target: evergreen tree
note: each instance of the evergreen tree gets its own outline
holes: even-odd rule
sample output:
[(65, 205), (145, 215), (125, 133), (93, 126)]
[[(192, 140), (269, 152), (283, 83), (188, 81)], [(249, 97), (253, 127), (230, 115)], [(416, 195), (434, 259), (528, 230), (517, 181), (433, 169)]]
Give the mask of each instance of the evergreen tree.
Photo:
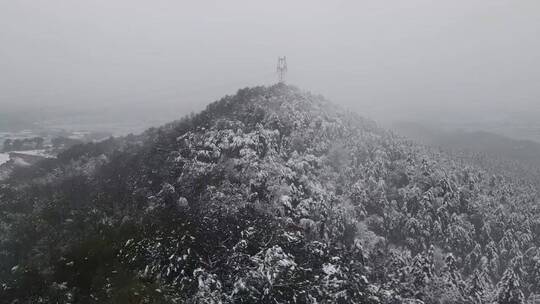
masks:
[(524, 304), (525, 302), (523, 293), (520, 288), (519, 278), (511, 268), (508, 268), (505, 272), (501, 280), (498, 285), (497, 304)]

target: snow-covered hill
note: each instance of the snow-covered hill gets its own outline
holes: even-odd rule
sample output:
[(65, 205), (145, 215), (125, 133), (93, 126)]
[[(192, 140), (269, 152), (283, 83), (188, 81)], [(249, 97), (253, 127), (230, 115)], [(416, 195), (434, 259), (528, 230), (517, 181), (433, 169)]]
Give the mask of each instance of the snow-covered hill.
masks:
[(268, 87), (246, 88), (209, 105), (205, 111), (159, 128), (150, 129), (142, 135), (77, 146), (35, 166), (15, 172), (0, 189), (0, 238), (4, 250), (0, 259), (0, 278), (4, 287), (2, 297), (9, 301), (105, 303), (423, 303), (515, 303), (540, 292), (540, 237), (540, 216), (535, 189), (525, 182), (503, 174), (495, 175), (451, 156), (403, 140), (355, 114), (339, 108), (320, 97), (283, 84)]

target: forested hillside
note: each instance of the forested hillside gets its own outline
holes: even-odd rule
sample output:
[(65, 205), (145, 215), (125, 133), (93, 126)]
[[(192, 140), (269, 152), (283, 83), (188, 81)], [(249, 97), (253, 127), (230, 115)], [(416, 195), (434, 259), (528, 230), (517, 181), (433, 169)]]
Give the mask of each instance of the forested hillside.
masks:
[(33, 166), (16, 169), (0, 186), (0, 298), (2, 303), (314, 303), (522, 303), (540, 292), (540, 213), (536, 190), (525, 179), (472, 165), (468, 162), (405, 140), (377, 127), (374, 123), (331, 104), (322, 98), (282, 84), (269, 87), (248, 88), (209, 105), (205, 111), (159, 128), (150, 129), (143, 134), (74, 146), (54, 159), (47, 159)]

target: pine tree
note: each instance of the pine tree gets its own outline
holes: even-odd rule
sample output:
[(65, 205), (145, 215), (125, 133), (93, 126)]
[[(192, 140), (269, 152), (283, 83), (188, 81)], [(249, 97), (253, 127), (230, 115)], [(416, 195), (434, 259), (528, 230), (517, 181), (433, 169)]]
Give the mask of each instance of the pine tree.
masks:
[(508, 268), (505, 272), (501, 280), (498, 285), (498, 289), (497, 304), (524, 304), (525, 302), (523, 293), (520, 288), (519, 278), (511, 268)]
[(473, 303), (487, 303), (487, 299), (489, 287), (489, 283), (486, 274), (476, 269), (471, 276), (469, 282), (468, 295), (468, 299)]

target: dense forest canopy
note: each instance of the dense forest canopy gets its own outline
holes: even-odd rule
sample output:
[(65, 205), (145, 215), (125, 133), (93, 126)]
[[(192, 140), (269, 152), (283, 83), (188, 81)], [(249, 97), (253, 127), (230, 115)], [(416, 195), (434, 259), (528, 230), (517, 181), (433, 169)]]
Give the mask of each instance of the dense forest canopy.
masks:
[(280, 83), (271, 87), (246, 88), (209, 105), (205, 111), (138, 135), (72, 146), (54, 159), (46, 159), (33, 166), (17, 168), (0, 186), (0, 298), (3, 303), (500, 303), (522, 303), (540, 293), (540, 213), (536, 188), (518, 173), (495, 174), (487, 160), (481, 165), (407, 141), (378, 127), (374, 123), (333, 105), (323, 98)]

